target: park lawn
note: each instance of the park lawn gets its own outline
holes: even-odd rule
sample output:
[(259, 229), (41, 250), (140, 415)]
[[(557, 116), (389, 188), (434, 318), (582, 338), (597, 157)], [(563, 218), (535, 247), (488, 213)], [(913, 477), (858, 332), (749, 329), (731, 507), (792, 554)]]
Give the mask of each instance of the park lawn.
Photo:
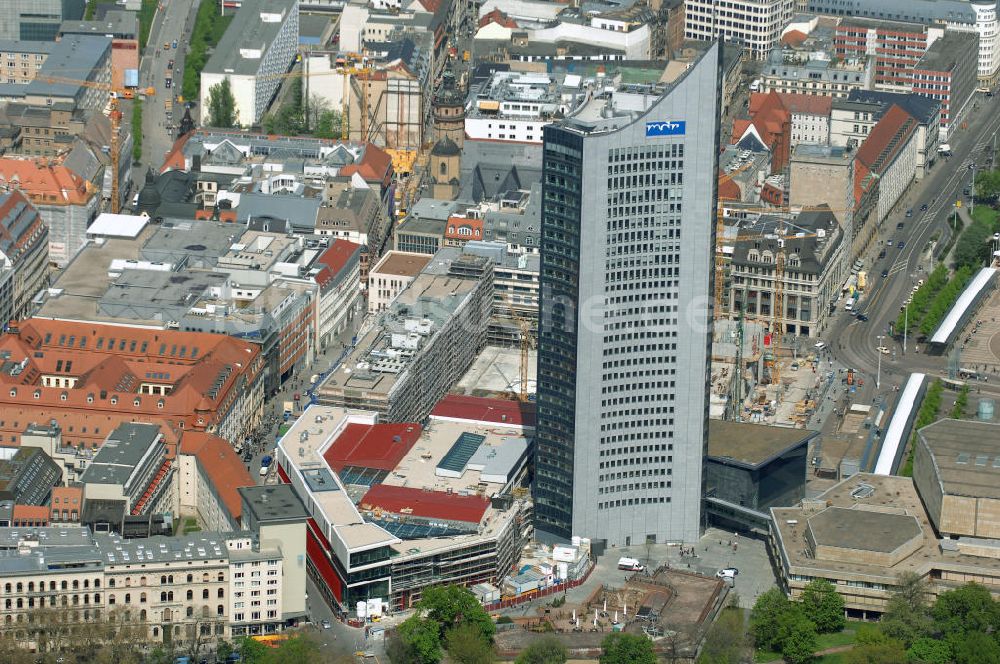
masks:
[[(817, 640), (817, 651), (821, 651), (826, 649), (853, 644), (855, 640), (858, 626), (864, 624), (863, 621), (848, 621), (844, 631), (830, 634), (819, 634)], [(782, 658), (780, 653), (762, 650), (757, 650), (754, 657), (754, 661), (760, 663), (777, 661)], [(838, 654), (824, 656), (819, 661), (825, 664), (837, 664), (840, 660)], [(827, 657), (837, 657), (837, 659), (827, 660)]]
[(970, 215), (976, 220), (979, 221), (981, 220), (991, 224), (997, 220), (998, 213), (989, 206), (987, 205), (977, 205), (975, 209)]

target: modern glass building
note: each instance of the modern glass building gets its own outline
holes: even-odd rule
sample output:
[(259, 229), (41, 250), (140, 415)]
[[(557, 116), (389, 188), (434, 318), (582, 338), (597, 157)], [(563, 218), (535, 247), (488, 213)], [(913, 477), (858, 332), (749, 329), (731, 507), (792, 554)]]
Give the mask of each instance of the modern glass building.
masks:
[(544, 127), (544, 145), (540, 320), (538, 343), (538, 411), (534, 490), (536, 531), (561, 538), (577, 535), (619, 546), (656, 542), (690, 542), (699, 536), (707, 434), (716, 186), (719, 124), (720, 46), (715, 43), (676, 83), (653, 90), (634, 86), (609, 92), (597, 83), (591, 100), (564, 121)]
[(43, 41), (55, 41), (61, 22), (69, 20), (79, 20), (83, 18), (87, 0), (0, 0), (0, 39)]

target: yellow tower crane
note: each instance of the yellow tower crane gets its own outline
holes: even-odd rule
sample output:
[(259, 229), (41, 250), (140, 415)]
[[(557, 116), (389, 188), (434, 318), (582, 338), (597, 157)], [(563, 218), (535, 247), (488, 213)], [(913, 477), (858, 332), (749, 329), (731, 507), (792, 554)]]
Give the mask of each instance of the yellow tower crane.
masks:
[[(112, 173), (111, 212), (117, 214), (120, 210), (120, 192), (121, 184), (119, 180), (120, 174), (120, 128), (122, 116), (119, 106), (119, 98), (126, 96), (126, 89), (114, 86), (109, 83), (105, 83), (54, 76), (38, 76), (37, 79), (50, 83), (59, 84), (78, 85), (86, 88), (104, 91), (109, 93), (109, 116), (111, 124), (111, 143), (110, 147), (112, 167)], [(141, 132), (141, 127), (137, 130)]]

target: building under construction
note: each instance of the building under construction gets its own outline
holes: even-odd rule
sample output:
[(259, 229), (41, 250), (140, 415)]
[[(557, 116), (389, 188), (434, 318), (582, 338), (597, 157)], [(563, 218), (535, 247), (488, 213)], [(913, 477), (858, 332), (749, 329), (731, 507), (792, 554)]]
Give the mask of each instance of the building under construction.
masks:
[(400, 422), (418, 422), (427, 417), (436, 402), (461, 378), (485, 344), (493, 297), (493, 262), (489, 258), (465, 254), (456, 248), (445, 248), (440, 251), (406, 289), (358, 335), (358, 343), (316, 391), (319, 403), (377, 412), (381, 421)]

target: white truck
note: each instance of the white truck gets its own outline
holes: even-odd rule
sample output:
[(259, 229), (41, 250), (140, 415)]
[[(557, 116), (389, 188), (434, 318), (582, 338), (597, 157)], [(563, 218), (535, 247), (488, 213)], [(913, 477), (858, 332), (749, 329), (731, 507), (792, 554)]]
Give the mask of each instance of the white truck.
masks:
[(951, 149), (950, 144), (946, 143), (938, 146), (937, 151), (939, 155), (946, 156), (951, 156)]

